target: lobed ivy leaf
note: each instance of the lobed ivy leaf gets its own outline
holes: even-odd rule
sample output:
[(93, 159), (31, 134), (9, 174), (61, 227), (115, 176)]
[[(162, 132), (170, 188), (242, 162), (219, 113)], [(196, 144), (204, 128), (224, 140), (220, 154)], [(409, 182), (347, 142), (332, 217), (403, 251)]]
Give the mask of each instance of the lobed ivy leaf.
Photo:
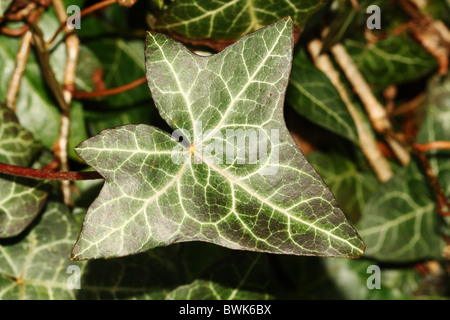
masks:
[(192, 39), (200, 39), (235, 40), (246, 34), (257, 30), (276, 21), (281, 18), (287, 16), (291, 16), (295, 24), (298, 28), (302, 29), (309, 17), (323, 6), (327, 2), (323, 0), (289, 0), (276, 1), (270, 0), (237, 0), (227, 1), (221, 0), (217, 1), (199, 0), (184, 0), (171, 2), (159, 17), (153, 27), (157, 30), (163, 31), (174, 32)]
[[(272, 25), (242, 39), (218, 54), (208, 57), (197, 56), (170, 38), (162, 34), (148, 33), (146, 43), (146, 63), (148, 83), (155, 103), (162, 116), (171, 127), (183, 133), (183, 142), (156, 128), (146, 125), (129, 125), (104, 131), (82, 143), (76, 151), (86, 162), (107, 179), (98, 197), (89, 208), (78, 240), (72, 252), (72, 257), (77, 260), (130, 255), (160, 246), (189, 241), (204, 241), (235, 249), (301, 255), (360, 257), (364, 250), (364, 244), (339, 208), (333, 196), (314, 169), (310, 166), (289, 134), (284, 122), (282, 109), (292, 60), (293, 26), (290, 18), (285, 18)], [(239, 148), (234, 144), (235, 135), (224, 140), (225, 130), (259, 130), (261, 141), (268, 141), (266, 156), (258, 158), (255, 150), (246, 146), (242, 148), (246, 154), (235, 157)], [(232, 148), (232, 162), (224, 163), (223, 154), (210, 148), (224, 143)], [(240, 163), (248, 157), (256, 157), (255, 163)]]
[[(0, 195), (0, 238), (12, 237), (20, 233), (27, 227), (40, 211), (45, 202), (47, 196), (47, 192), (43, 182), (29, 179), (0, 174), (0, 190), (2, 191)], [(18, 122), (13, 112), (5, 106), (0, 104), (0, 162), (13, 165), (24, 166), (30, 165), (34, 157), (40, 146), (34, 140), (31, 134), (22, 127)]]
[(294, 58), (292, 72), (286, 98), (288, 103), (299, 113), (313, 122), (339, 135), (344, 137), (357, 144), (358, 140), (356, 129), (352, 118), (346, 106), (341, 99), (336, 89), (325, 74), (311, 63), (304, 50), (300, 50)]

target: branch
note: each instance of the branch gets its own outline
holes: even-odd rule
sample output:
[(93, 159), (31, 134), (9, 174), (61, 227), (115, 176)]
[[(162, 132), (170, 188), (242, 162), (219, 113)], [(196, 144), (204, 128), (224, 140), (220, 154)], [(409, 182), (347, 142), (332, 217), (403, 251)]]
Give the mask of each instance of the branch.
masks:
[(48, 180), (57, 180), (61, 181), (72, 180), (87, 180), (104, 179), (99, 173), (95, 171), (85, 172), (74, 172), (66, 171), (68, 172), (55, 171), (40, 169), (35, 169), (23, 167), (0, 163), (0, 172), (2, 173), (29, 178)]
[[(69, 30), (65, 28), (66, 40), (65, 38), (67, 56), (63, 82), (64, 89), (63, 94), (65, 103), (69, 110), (61, 115), (60, 134), (58, 141), (58, 155), (62, 171), (69, 171), (68, 156), (68, 148), (70, 128), (70, 106), (72, 99), (72, 93), (75, 87), (76, 70), (80, 48), (80, 41), (75, 33), (70, 34)], [(53, 0), (54, 9), (61, 23), (65, 23), (68, 18), (65, 7), (62, 0)], [(69, 181), (62, 181), (62, 190), (65, 204), (72, 205), (72, 201)]]
[(322, 42), (318, 38), (309, 43), (308, 48), (313, 58), (315, 65), (324, 72), (338, 91), (341, 97), (353, 119), (357, 130), (360, 147), (380, 181), (385, 182), (393, 176), (393, 173), (387, 161), (378, 147), (375, 140), (369, 131), (364, 125), (362, 120), (356, 109), (351, 102), (349, 97), (339, 78), (339, 74), (335, 69), (328, 55), (326, 54), (320, 54), (322, 47)]
[[(450, 201), (445, 195), (444, 191), (440, 185), (438, 180), (432, 169), (430, 164), (425, 154), (421, 149), (422, 148), (417, 148), (418, 143), (412, 144), (414, 152), (420, 160), (425, 171), (425, 173), (436, 195), (437, 199), (437, 211), (439, 215), (444, 216), (450, 216)], [(441, 141), (437, 141), (435, 142), (431, 142), (424, 145), (434, 144)]]
[(0, 33), (8, 36), (17, 37), (21, 36), (26, 33), (29, 29), (29, 25), (27, 24), (26, 24), (22, 26), (21, 27), (12, 29), (5, 26), (1, 26), (0, 29)]
[(421, 151), (421, 152), (425, 152), (433, 150), (450, 150), (450, 141), (433, 141), (431, 142), (424, 143), (422, 144), (416, 143), (414, 144), (414, 148), (415, 148)]
[(368, 114), (374, 129), (379, 133), (384, 135), (387, 143), (388, 143), (395, 155), (403, 165), (407, 165), (410, 160), (410, 153), (396, 140), (385, 134), (389, 131), (392, 131), (392, 126), (388, 118), (387, 112), (381, 104), (377, 100), (369, 86), (342, 44), (336, 44), (331, 49), (333, 55), (362, 102)]
[(132, 89), (141, 85), (145, 83), (146, 81), (146, 77), (144, 76), (125, 85), (120, 86), (115, 88), (108, 89), (95, 91), (93, 92), (81, 92), (75, 91), (73, 94), (74, 97), (78, 99), (82, 99), (91, 98), (101, 97), (118, 94)]
[(6, 103), (7, 107), (15, 111), (15, 107), (16, 101), (20, 86), (22, 77), (27, 63), (31, 45), (33, 35), (31, 31), (27, 31), (24, 35), (21, 40), (20, 46), (16, 56), (15, 65), (14, 70), (9, 82), (7, 91), (6, 96)]

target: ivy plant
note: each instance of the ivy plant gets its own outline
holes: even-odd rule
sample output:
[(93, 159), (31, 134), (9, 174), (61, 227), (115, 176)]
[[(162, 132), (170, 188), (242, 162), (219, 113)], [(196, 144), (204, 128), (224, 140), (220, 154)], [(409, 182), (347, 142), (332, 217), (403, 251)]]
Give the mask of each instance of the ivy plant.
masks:
[[(448, 29), (448, 2), (442, 0), (422, 7), (415, 1), (293, 1), (120, 0), (114, 1), (67, 0), (41, 1), (4, 1), (0, 5), (0, 116), (0, 299), (371, 299), (450, 298), (449, 157), (450, 81), (447, 75), (449, 46), (444, 34)], [(377, 5), (382, 15), (366, 13), (368, 6)], [(370, 270), (381, 273), (371, 284)], [(369, 17), (381, 27), (370, 28)], [(432, 34), (435, 44), (423, 40)], [(427, 20), (427, 29), (418, 23)]]

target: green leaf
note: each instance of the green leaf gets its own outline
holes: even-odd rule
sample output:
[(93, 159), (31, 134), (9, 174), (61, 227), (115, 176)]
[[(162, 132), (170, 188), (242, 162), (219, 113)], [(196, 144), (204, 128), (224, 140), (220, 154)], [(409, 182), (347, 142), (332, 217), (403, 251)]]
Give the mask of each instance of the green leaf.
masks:
[[(185, 141), (180, 143), (161, 130), (145, 125), (130, 125), (104, 131), (82, 143), (77, 149), (77, 154), (107, 179), (99, 196), (90, 207), (85, 219), (82, 231), (72, 253), (74, 259), (87, 259), (128, 255), (144, 251), (154, 247), (188, 241), (205, 241), (235, 249), (302, 255), (341, 256), (357, 257), (363, 253), (364, 245), (339, 208), (332, 194), (298, 149), (285, 126), (282, 107), (292, 59), (293, 27), (291, 20), (286, 18), (241, 40), (218, 54), (208, 57), (197, 56), (167, 36), (160, 34), (148, 34), (146, 47), (147, 79), (156, 105), (162, 116), (173, 128), (182, 130)], [(268, 139), (267, 156), (256, 159), (255, 164), (239, 164), (246, 156), (234, 157), (238, 149), (234, 142), (235, 137), (227, 138), (226, 143), (234, 147), (227, 154), (233, 153), (232, 161), (225, 162), (218, 152), (211, 152), (210, 147), (223, 143), (226, 129), (240, 130), (260, 129), (260, 137)], [(258, 153), (246, 146), (249, 157)], [(194, 140), (187, 137), (190, 131)]]
[(355, 164), (347, 158), (337, 153), (332, 153), (328, 154), (316, 152), (308, 155), (308, 159), (330, 188), (347, 217), (353, 222), (357, 221), (361, 215), (367, 202), (378, 186), (377, 180), (374, 174), (370, 171), (365, 171), (359, 170)]
[(171, 2), (158, 19), (153, 27), (159, 30), (174, 32), (192, 39), (202, 39), (206, 38), (219, 39), (228, 39), (235, 40), (246, 34), (255, 31), (280, 19), (287, 16), (291, 16), (296, 26), (302, 29), (309, 17), (323, 6), (326, 1), (322, 0), (284, 0), (280, 1), (266, 0), (235, 0), (229, 1), (187, 0)]
[[(0, 238), (11, 237), (20, 233), (27, 227), (40, 211), (45, 202), (47, 195), (44, 183), (39, 181), (0, 174)], [(0, 162), (3, 163), (21, 166), (26, 166), (30, 165), (39, 147), (33, 139), (32, 135), (19, 124), (13, 112), (4, 106), (0, 104)]]
[(362, 218), (358, 223), (357, 230), (363, 238), (366, 244), (366, 256), (387, 262), (408, 262), (425, 259), (439, 259), (445, 244), (437, 229), (438, 219), (435, 203), (425, 177), (415, 163), (411, 162), (406, 168), (402, 168), (391, 180), (380, 186), (366, 205)]
[(273, 271), (269, 267), (267, 257), (261, 254), (252, 254), (248, 253), (233, 256), (232, 259), (224, 259), (211, 269), (206, 279), (197, 279), (190, 283), (179, 287), (167, 294), (166, 299), (171, 300), (246, 300), (265, 299), (274, 298), (266, 291), (270, 280), (266, 275)]
[(290, 81), (290, 85), (287, 92), (287, 102), (299, 113), (313, 122), (327, 129), (348, 139), (353, 142), (358, 143), (357, 132), (352, 118), (346, 106), (342, 101), (339, 94), (326, 75), (311, 63), (304, 50), (300, 50), (294, 58)]
[(70, 248), (76, 235), (76, 229), (69, 219), (69, 210), (63, 205), (56, 202), (49, 202), (40, 222), (25, 238), (20, 241), (0, 242), (0, 285), (1, 289), (0, 294), (0, 299), (67, 299), (74, 298), (76, 290), (69, 290), (66, 285), (70, 274), (66, 273), (67, 267), (71, 264), (81, 267), (80, 263), (71, 262), (69, 258)]
[(421, 77), (437, 68), (437, 60), (429, 53), (412, 39), (405, 35), (391, 36), (385, 39), (379, 41), (372, 45), (368, 45), (364, 38), (358, 37), (354, 39), (345, 39), (344, 44), (357, 66), (368, 82), (376, 87), (376, 89), (381, 90), (390, 85), (400, 84), (412, 81)]

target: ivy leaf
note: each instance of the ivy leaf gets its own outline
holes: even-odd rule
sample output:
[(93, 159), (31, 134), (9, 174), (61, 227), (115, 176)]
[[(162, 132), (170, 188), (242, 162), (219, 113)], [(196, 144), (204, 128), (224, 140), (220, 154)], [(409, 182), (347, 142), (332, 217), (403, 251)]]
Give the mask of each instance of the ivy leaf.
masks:
[[(146, 48), (147, 79), (156, 105), (162, 116), (172, 127), (181, 131), (185, 140), (180, 143), (161, 130), (145, 125), (130, 125), (104, 131), (82, 143), (75, 151), (89, 164), (107, 179), (99, 196), (88, 210), (81, 233), (72, 253), (73, 259), (88, 259), (129, 255), (159, 246), (188, 241), (204, 241), (235, 249), (302, 255), (338, 256), (357, 257), (363, 253), (364, 245), (339, 208), (333, 196), (316, 172), (308, 163), (289, 134), (284, 122), (282, 108), (292, 59), (293, 27), (291, 18), (285, 18), (272, 25), (246, 37), (218, 54), (208, 57), (197, 56), (166, 35), (148, 33)], [(263, 140), (269, 141), (265, 157), (256, 158), (256, 164), (242, 164), (237, 161), (246, 160), (246, 155), (233, 158), (239, 148), (234, 144), (235, 135), (225, 142), (232, 147), (232, 161), (224, 164), (219, 152), (210, 151), (211, 146), (223, 144), (225, 139), (219, 136), (220, 131), (259, 129)], [(190, 131), (194, 140), (187, 137)]]
[[(47, 191), (43, 182), (34, 180), (0, 174), (0, 217), (0, 238), (11, 237), (16, 235), (22, 232), (38, 214), (45, 202), (47, 195)], [(13, 112), (4, 106), (0, 104), (0, 162), (13, 165), (24, 166), (30, 165), (39, 147), (34, 140), (31, 134), (22, 127), (18, 122)]]
[(415, 163), (411, 162), (406, 168), (402, 168), (391, 180), (380, 186), (366, 205), (363, 215), (357, 226), (358, 231), (366, 243), (366, 256), (387, 262), (408, 262), (426, 259), (439, 259), (445, 243), (437, 230), (438, 220), (435, 203), (425, 177)]
[(158, 19), (153, 27), (159, 30), (174, 32), (192, 39), (204, 39), (235, 40), (246, 34), (257, 30), (276, 21), (281, 18), (287, 16), (291, 16), (296, 26), (302, 29), (309, 17), (323, 6), (326, 1), (322, 0), (284, 0), (280, 1), (266, 0), (238, 0), (226, 1), (184, 0), (171, 2)]
[(325, 74), (311, 63), (304, 50), (300, 50), (293, 60), (293, 67), (290, 79), (290, 85), (287, 92), (287, 102), (299, 113), (313, 122), (327, 129), (348, 139), (353, 142), (358, 143), (357, 132), (352, 118), (346, 106), (342, 101), (336, 89)]

